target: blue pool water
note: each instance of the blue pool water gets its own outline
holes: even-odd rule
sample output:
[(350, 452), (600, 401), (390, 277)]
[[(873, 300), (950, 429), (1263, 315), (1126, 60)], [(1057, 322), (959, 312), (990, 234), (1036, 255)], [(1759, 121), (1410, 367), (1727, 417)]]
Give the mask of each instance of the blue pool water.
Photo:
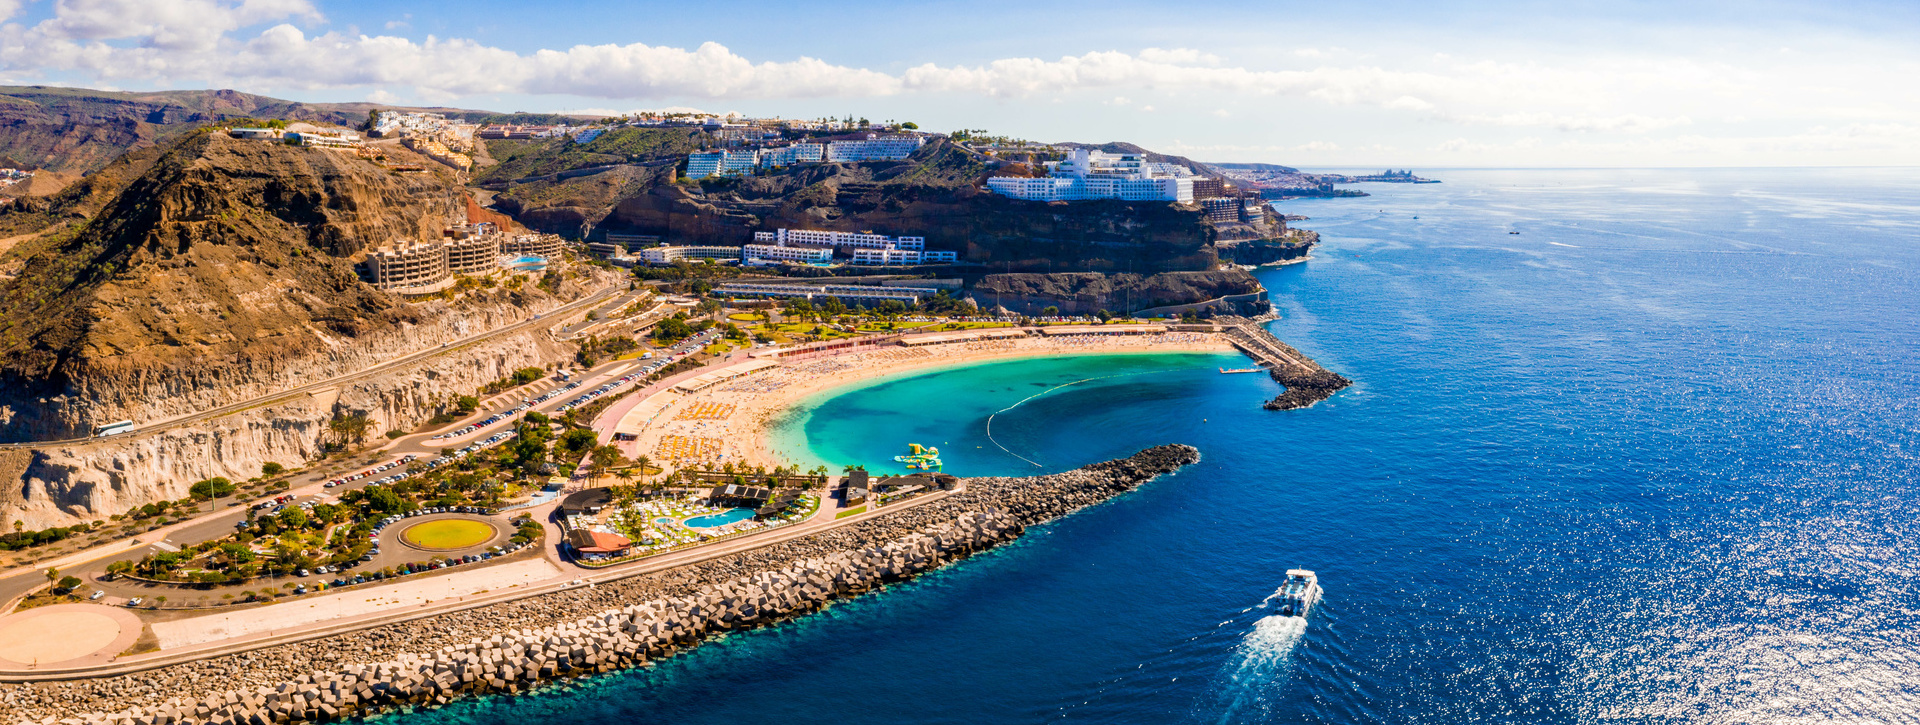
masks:
[[(728, 636), (676, 658), (535, 697), (481, 699), (399, 718), (407, 723), (504, 723), (565, 718), (700, 725), (752, 721), (823, 723), (1633, 723), (1909, 721), (1920, 686), (1920, 361), (1920, 172), (1855, 170), (1444, 171), (1440, 186), (1367, 185), (1373, 198), (1282, 202), (1325, 238), (1312, 263), (1260, 272), (1283, 316), (1274, 331), (1357, 384), (1309, 410), (1274, 413), (1257, 406), (1276, 389), (1260, 375), (1219, 375), (1215, 356), (1114, 356), (1001, 363), (885, 381), (820, 399), (785, 419), (785, 450), (796, 459), (888, 469), (909, 441), (940, 446), (948, 471), (965, 476), (1060, 470), (1170, 441), (1199, 446), (1203, 462), (943, 571), (781, 626)], [(1327, 595), (1305, 628), (1258, 607), (1293, 566), (1318, 570)], [(988, 441), (985, 418), (1033, 393), (1094, 376), (998, 415)]]
[(745, 508), (734, 508), (723, 512), (694, 517), (685, 520), (682, 524), (694, 528), (711, 528), (723, 526), (753, 518), (756, 510)]

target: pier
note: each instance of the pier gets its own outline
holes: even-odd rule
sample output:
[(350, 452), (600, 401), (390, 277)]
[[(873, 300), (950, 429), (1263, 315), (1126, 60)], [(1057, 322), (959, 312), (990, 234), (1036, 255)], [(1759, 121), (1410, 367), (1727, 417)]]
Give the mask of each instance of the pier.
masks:
[(1235, 347), (1251, 358), (1286, 390), (1263, 406), (1270, 410), (1288, 410), (1306, 407), (1329, 397), (1339, 390), (1351, 385), (1351, 381), (1324, 368), (1310, 358), (1281, 341), (1266, 330), (1264, 323), (1274, 318), (1267, 316), (1252, 318), (1222, 316), (1214, 319), (1221, 327), (1224, 337)]

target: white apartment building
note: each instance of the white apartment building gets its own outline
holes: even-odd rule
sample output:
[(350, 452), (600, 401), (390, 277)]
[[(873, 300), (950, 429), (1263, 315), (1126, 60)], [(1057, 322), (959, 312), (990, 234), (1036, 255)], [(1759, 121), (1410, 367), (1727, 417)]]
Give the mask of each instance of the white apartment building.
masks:
[(808, 263), (826, 263), (831, 261), (833, 252), (832, 247), (795, 246), (756, 244), (747, 244), (742, 249), (742, 258), (750, 263), (756, 261), (778, 262), (782, 261)]
[(357, 133), (345, 130), (332, 130), (324, 132), (293, 132), (286, 134), (286, 138), (291, 142), (302, 146), (328, 148), (358, 148), (363, 141)]
[(1009, 197), (1034, 201), (1072, 201), (1094, 199), (1119, 199), (1133, 201), (1193, 201), (1193, 178), (1190, 171), (1184, 176), (1166, 170), (1173, 165), (1148, 162), (1143, 154), (1111, 154), (1077, 147), (1070, 151), (1067, 159), (1054, 165), (1046, 178), (994, 177), (987, 179), (988, 189)]
[(687, 178), (700, 179), (712, 176), (734, 175), (752, 172), (758, 164), (757, 153), (751, 150), (736, 151), (724, 150), (690, 153), (688, 159)]
[(740, 259), (742, 255), (742, 247), (716, 246), (658, 246), (639, 250), (637, 253), (642, 261), (651, 265), (668, 265), (683, 259)]
[(798, 143), (783, 147), (763, 149), (758, 152), (758, 164), (762, 167), (780, 167), (803, 163), (818, 163), (824, 160), (826, 147), (822, 144), (814, 143)]
[(877, 249), (893, 247), (910, 250), (924, 250), (926, 238), (915, 236), (890, 237), (870, 232), (851, 232), (787, 229), (783, 228), (774, 232), (755, 232), (755, 242), (763, 244), (822, 246), (838, 248), (868, 248)]
[(860, 248), (852, 251), (852, 262), (857, 265), (912, 265), (942, 263), (951, 263), (957, 261), (957, 251), (928, 251), (901, 249), (889, 247), (880, 249)]
[(876, 134), (868, 134), (866, 140), (846, 141), (833, 141), (828, 144), (826, 152), (826, 162), (855, 162), (903, 160), (924, 145), (926, 137), (915, 135), (881, 137)]

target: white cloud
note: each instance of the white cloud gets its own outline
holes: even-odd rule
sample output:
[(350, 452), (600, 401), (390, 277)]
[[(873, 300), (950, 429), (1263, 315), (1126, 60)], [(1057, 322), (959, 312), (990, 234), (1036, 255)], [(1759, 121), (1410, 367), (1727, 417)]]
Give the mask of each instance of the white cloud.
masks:
[(1139, 53), (1139, 58), (1148, 62), (1178, 65), (1199, 65), (1216, 66), (1222, 63), (1223, 59), (1219, 56), (1192, 49), (1172, 49), (1146, 48)]
[(321, 14), (306, 0), (87, 0), (56, 0), (54, 16), (33, 28), (48, 39), (75, 41), (95, 41), (142, 37), (150, 48), (163, 51), (205, 52), (214, 50), (229, 32), (266, 21), (294, 18), (318, 21)]
[[(1456, 156), (1514, 152), (1513, 128), (1544, 134), (1540, 149), (1618, 150), (1729, 153), (1728, 148), (1901, 148), (1903, 162), (1920, 161), (1920, 143), (1904, 132), (1920, 119), (1920, 96), (1900, 91), (1920, 69), (1920, 58), (1910, 48), (1801, 48), (1782, 58), (1772, 43), (1693, 53), (1534, 53), (1521, 60), (1410, 48), (1395, 59), (1333, 47), (1282, 49), (1277, 67), (1255, 67), (1191, 48), (1088, 52), (1051, 58), (1012, 57), (971, 64), (928, 63), (891, 73), (808, 58), (757, 58), (711, 42), (692, 47), (634, 44), (587, 45), (519, 52), (463, 38), (401, 37), (411, 17), (388, 22), (389, 33), (323, 32), (318, 0), (49, 0), (52, 17), (34, 24), (3, 21), (20, 13), (24, 0), (0, 0), (0, 75), (16, 82), (68, 81), (96, 87), (214, 83), (264, 92), (356, 88), (375, 97), (453, 101), (463, 98), (539, 95), (607, 99), (611, 108), (654, 100), (682, 103), (767, 99), (977, 96), (1051, 111), (1101, 103), (1153, 111), (1150, 98), (1171, 116), (1276, 117), (1290, 123), (1348, 123), (1363, 116), (1408, 148)], [(1346, 144), (1261, 146), (1274, 153), (1373, 151), (1351, 139)], [(1744, 136), (1734, 140), (1723, 127), (1736, 122)]]
[(1658, 118), (1635, 114), (1627, 114), (1615, 116), (1583, 116), (1533, 112), (1503, 114), (1495, 116), (1477, 115), (1462, 116), (1451, 119), (1473, 124), (1484, 125), (1522, 127), (1527, 126), (1546, 126), (1564, 131), (1583, 132), (1613, 132), (1640, 133), (1653, 130), (1691, 124), (1692, 120), (1686, 116)]
[(1400, 96), (1385, 104), (1387, 108), (1399, 110), (1425, 111), (1433, 109), (1435, 105), (1421, 99), (1410, 96)]

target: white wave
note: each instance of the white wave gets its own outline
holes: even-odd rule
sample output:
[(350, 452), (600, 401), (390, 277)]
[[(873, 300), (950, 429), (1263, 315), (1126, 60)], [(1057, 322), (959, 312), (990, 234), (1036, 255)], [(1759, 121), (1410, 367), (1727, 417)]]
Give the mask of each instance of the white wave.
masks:
[(1308, 620), (1300, 617), (1275, 614), (1258, 620), (1236, 648), (1234, 658), (1227, 667), (1226, 678), (1219, 702), (1219, 723), (1241, 722), (1247, 714), (1267, 713), (1291, 674), (1293, 653), (1304, 637)]

